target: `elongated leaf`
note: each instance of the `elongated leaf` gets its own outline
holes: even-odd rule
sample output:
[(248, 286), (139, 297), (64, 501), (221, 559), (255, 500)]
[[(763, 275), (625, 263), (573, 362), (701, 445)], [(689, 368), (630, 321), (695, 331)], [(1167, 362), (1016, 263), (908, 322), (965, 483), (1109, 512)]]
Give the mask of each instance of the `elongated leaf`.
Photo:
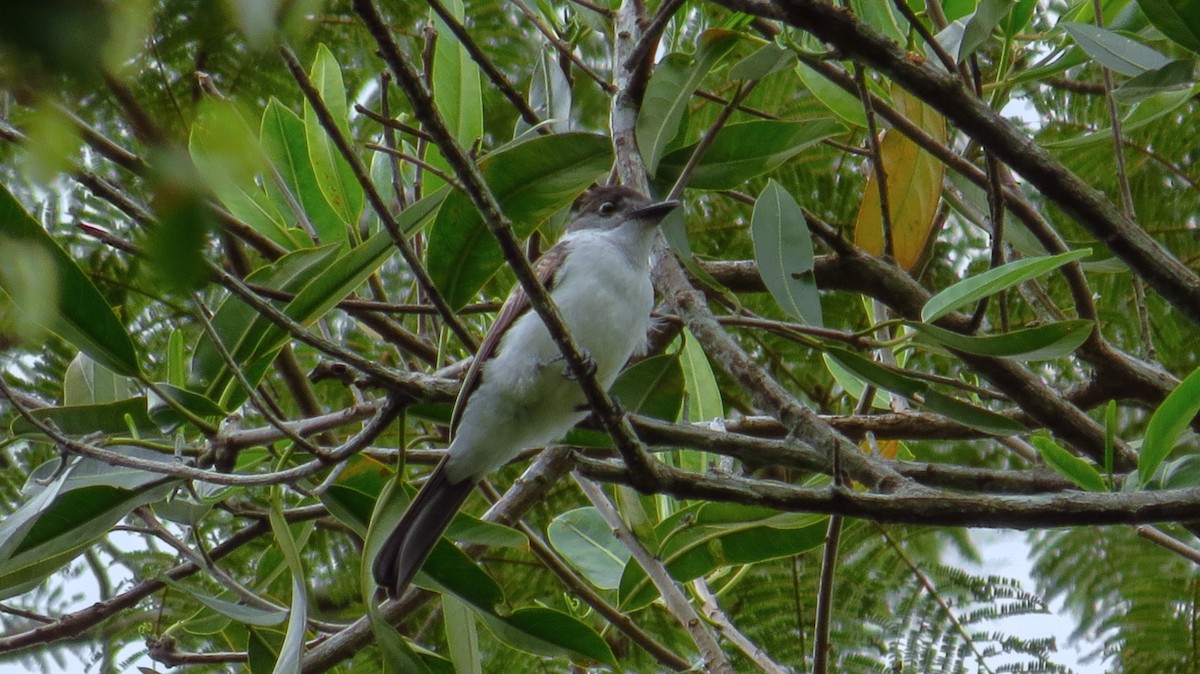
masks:
[(196, 591), (184, 584), (176, 582), (166, 576), (161, 576), (157, 579), (171, 587), (188, 594), (204, 605), (221, 614), (231, 619), (245, 624), (263, 627), (277, 625), (284, 622), (288, 616), (288, 612), (284, 610), (273, 610), (230, 601)]
[(891, 3), (868, 0), (850, 0), (850, 6), (855, 15), (863, 21), (899, 44), (904, 44), (907, 38), (908, 27), (897, 15)]
[(796, 65), (795, 71), (807, 90), (823, 105), (841, 120), (852, 126), (865, 129), (867, 125), (865, 112), (860, 99), (827, 79), (802, 62)]
[(606, 664), (614, 668), (618, 666), (616, 658), (607, 642), (587, 624), (568, 614), (545, 607), (520, 608), (504, 618), (491, 612), (479, 614), (486, 626), (500, 639), (512, 647), (532, 653), (548, 656), (580, 658)]
[(695, 336), (685, 326), (681, 338), (683, 342), (680, 352), (680, 362), (684, 376), (687, 408), (685, 421), (702, 422), (723, 418), (725, 414), (721, 392), (710, 362)]
[(1175, 447), (1181, 435), (1200, 411), (1200, 367), (1180, 383), (1164, 400), (1152, 415), (1146, 429), (1138, 459), (1139, 482), (1143, 486), (1151, 480), (1162, 463), (1170, 454)]
[(814, 276), (815, 265), (812, 241), (800, 206), (790, 194), (774, 180), (770, 180), (756, 201), (752, 217), (751, 232), (757, 264), (764, 282), (775, 300), (788, 314), (810, 325), (821, 326), (823, 321), (820, 299)]
[[(106, 403), (77, 405), (43, 408), (32, 411), (33, 416), (39, 420), (51, 422), (60, 431), (66, 434), (79, 436), (97, 432), (108, 433), (128, 433), (130, 429), (127, 419), (131, 420), (138, 431), (147, 433), (156, 432), (158, 428), (147, 414), (147, 399), (143, 396)], [(35, 428), (23, 418), (18, 417), (13, 420), (10, 429), (13, 435), (20, 435), (36, 432)]]
[(1138, 4), (1154, 26), (1165, 35), (1177, 44), (1196, 53), (1200, 53), (1200, 0), (1136, 0)]
[(1062, 475), (1077, 485), (1089, 491), (1106, 491), (1107, 487), (1099, 471), (1090, 463), (1080, 457), (1076, 456), (1047, 437), (1041, 436), (1034, 436), (1031, 441), (1045, 462)]
[(442, 594), (441, 600), (446, 637), (451, 661), (457, 674), (483, 674), (482, 665), (482, 655), (479, 644), (476, 617), (467, 605), (457, 599), (451, 594)]
[[(536, 230), (551, 216), (565, 207), (595, 180), (609, 169), (611, 162), (611, 143), (606, 137), (588, 133), (569, 133), (536, 137), (491, 154), (480, 162), (484, 177), (519, 237), (526, 237)], [(493, 236), (469, 198), (457, 191), (447, 196), (429, 232), (427, 262), (431, 277), (453, 308), (460, 308), (472, 300), (481, 288), (505, 263)]]
[[(1146, 126), (1153, 122), (1178, 110), (1200, 91), (1200, 85), (1194, 85), (1183, 89), (1164, 91), (1150, 96), (1136, 104), (1124, 117), (1121, 124), (1122, 132), (1126, 133)], [(1045, 143), (1044, 147), (1054, 150), (1071, 150), (1099, 143), (1112, 143), (1112, 127), (1106, 127), (1096, 131), (1060, 141)]]
[(962, 425), (994, 435), (1011, 435), (1025, 430), (1023, 425), (1002, 415), (957, 399), (932, 389), (924, 382), (883, 366), (858, 354), (839, 348), (827, 348), (826, 353), (848, 371), (869, 383), (907, 398), (917, 405), (942, 415)]
[(568, 511), (557, 516), (547, 527), (548, 541), (568, 562), (594, 585), (602, 589), (616, 589), (630, 557), (628, 549), (616, 539), (611, 529), (594, 507), (589, 506)]
[(1093, 322), (1086, 320), (1070, 320), (1017, 330), (1002, 334), (981, 336), (964, 335), (925, 323), (908, 323), (914, 328), (946, 346), (962, 352), (986, 356), (1008, 358), (1024, 361), (1049, 360), (1070, 354), (1087, 340), (1093, 329)]
[(711, 69), (741, 38), (732, 31), (713, 29), (702, 34), (695, 54), (690, 56), (678, 53), (670, 54), (657, 65), (647, 86), (636, 127), (638, 146), (650, 176), (656, 175), (659, 162), (666, 148), (678, 133), (680, 122), (693, 92)]
[[(820, 545), (824, 538), (826, 528), (824, 516), (784, 513), (761, 508), (745, 509), (740, 506), (712, 517), (701, 517), (705, 506), (692, 506), (677, 512), (655, 527), (661, 542), (656, 554), (663, 561), (672, 577), (683, 582), (705, 575), (722, 567), (748, 564), (795, 555)], [(627, 565), (620, 582), (620, 606), (625, 610), (635, 610), (646, 605), (657, 596), (657, 590), (647, 578), (639, 565), (632, 563)]]
[[(569, 132), (571, 125), (572, 94), (571, 86), (553, 53), (543, 49), (530, 77), (530, 88), (528, 100), (530, 106), (555, 134)], [(530, 130), (530, 125), (522, 118), (518, 118), (514, 132), (514, 138)]]
[[(944, 164), (922, 149), (906, 136), (894, 130), (887, 130), (881, 143), (881, 155), (886, 181), (894, 259), (902, 268), (912, 271), (918, 267), (932, 245), (945, 170)], [(855, 222), (855, 242), (866, 251), (876, 255), (884, 253), (882, 200), (876, 174), (871, 171)], [(891, 95), (898, 105), (902, 105), (907, 117), (939, 141), (946, 141), (945, 119), (918, 99), (895, 87)]]
[[(705, 190), (733, 189), (750, 179), (773, 169), (810, 146), (825, 139), (846, 132), (846, 127), (832, 119), (819, 119), (802, 122), (772, 121), (757, 121), (729, 125), (722, 129), (701, 159), (687, 186), (691, 188)], [(694, 144), (669, 153), (662, 159), (656, 182), (670, 185), (676, 180), (696, 148)]]
[(768, 43), (734, 65), (729, 72), (729, 78), (736, 80), (756, 80), (791, 66), (796, 60), (796, 55), (794, 51), (780, 47), (773, 43)]
[(1121, 103), (1132, 103), (1163, 92), (1175, 91), (1190, 87), (1194, 80), (1195, 63), (1192, 59), (1174, 61), (1160, 68), (1146, 72), (1129, 80), (1113, 91), (1113, 98)]
[[(323, 128), (312, 106), (306, 102), (304, 108), (304, 122), (309, 158), (318, 188), (342, 222), (342, 232), (329, 242), (346, 240), (346, 228), (357, 226), (364, 199), (362, 188), (355, 178), (352, 169)], [(310, 76), (322, 99), (344, 137), (351, 139), (348, 123), (347, 100), (340, 67), (331, 51), (324, 45), (319, 45)]]
[(953, 22), (935, 36), (937, 40), (957, 63), (961, 63), (982, 46), (990, 37), (1001, 21), (1016, 5), (1016, 0), (980, 0), (974, 12)]
[[(281, 213), (289, 213), (296, 219), (304, 216), (312, 226), (320, 242), (331, 243), (341, 240), (344, 235), (345, 223), (322, 193), (310, 157), (305, 125), (301, 118), (273, 97), (264, 111), (260, 127), (261, 142), (269, 160), (272, 173), (265, 182), (266, 190)], [(300, 206), (302, 213), (294, 213), (296, 205)]]
[[(22, 207), (7, 189), (0, 184), (0, 291), (9, 296), (19, 311), (41, 318), (40, 324), (115, 373), (136, 378), (140, 371), (138, 355), (129, 334), (98, 289), (67, 253)], [(22, 292), (12, 275), (5, 272), (21, 264), (11, 256), (29, 254), (22, 246), (29, 246), (43, 256), (52, 268), (38, 270), (41, 283), (50, 285), (54, 291), (45, 293)]]
[(272, 674), (299, 674), (305, 642), (304, 638), (307, 622), (307, 590), (306, 579), (296, 542), (292, 535), (279, 504), (275, 503), (270, 510), (269, 518), (273, 535), (278, 548), (282, 553), (291, 576), (291, 603), (284, 640)]
[[(230, 295), (220, 304), (211, 320), (214, 330), (237, 363), (247, 363), (270, 325), (254, 309)], [(320, 270), (331, 265), (340, 250), (335, 244), (319, 248), (299, 250), (284, 256), (270, 265), (258, 269), (246, 279), (250, 282), (278, 290), (295, 293), (307, 285)], [(210, 398), (219, 399), (232, 377), (224, 360), (206, 333), (201, 338), (193, 354), (191, 368), (192, 381), (203, 387), (202, 391)]]
[(1051, 256), (1024, 259), (1005, 264), (954, 284), (940, 292), (930, 299), (922, 310), (922, 321), (929, 323), (966, 304), (972, 303), (1000, 291), (1037, 277), (1072, 261), (1080, 259), (1090, 254), (1091, 249), (1082, 249)]
[(202, 104), (190, 132), (188, 149), (194, 165), (206, 184), (233, 215), (253, 228), (282, 246), (289, 249), (299, 247), (304, 241), (293, 238), (294, 230), (288, 229), (287, 220), (255, 178), (268, 172), (269, 163), (256, 135), (252, 132), (233, 103), (227, 100), (207, 99)]
[[(70, 466), (60, 472), (57, 459), (38, 467), (32, 474), (23, 492), (25, 502), (0, 522), (0, 597), (8, 597), (26, 590), (60, 568), (99, 538), (136, 507), (161, 500), (177, 487), (178, 481), (165, 479), (160, 474), (106, 464), (92, 459), (72, 459)], [(174, 459), (145, 448), (114, 446), (109, 449), (141, 458), (171, 463)]]
[(1169, 63), (1169, 59), (1156, 50), (1118, 33), (1088, 23), (1060, 22), (1059, 26), (1063, 27), (1076, 43), (1098, 62), (1111, 70), (1131, 77), (1163, 67)]
[[(454, 137), (461, 145), (468, 146), (483, 135), (482, 93), (479, 68), (470, 55), (439, 16), (431, 12), (436, 30), (445, 39), (439, 39), (434, 48), (434, 65), (433, 92), (439, 111)], [(466, 17), (463, 0), (448, 0), (445, 4), (452, 16), (461, 21)]]

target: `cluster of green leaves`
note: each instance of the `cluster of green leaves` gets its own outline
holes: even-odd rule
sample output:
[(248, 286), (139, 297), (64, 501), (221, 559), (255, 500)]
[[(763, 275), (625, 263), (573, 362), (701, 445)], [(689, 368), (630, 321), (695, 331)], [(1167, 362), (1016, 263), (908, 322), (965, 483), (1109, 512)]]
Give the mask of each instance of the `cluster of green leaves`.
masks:
[[(397, 214), (398, 234), (416, 241), (432, 282), (454, 310), (505, 294), (513, 283), (498, 247), (469, 197), (450, 184), (441, 151), (417, 136), (397, 137), (353, 109), (356, 102), (411, 123), (409, 108), (379, 85), (373, 45), (341, 3), (319, 11), (302, 2), (270, 19), (246, 9), (201, 19), (184, 3), (167, 1), (134, 16), (111, 8), (97, 13), (126, 40), (14, 39), (0, 10), (0, 39), (40, 65), (19, 78), (0, 60), (2, 80), (40, 93), (11, 116), (25, 142), (1, 146), (0, 283), (4, 380), (46, 404), (25, 415), (6, 409), (0, 533), (0, 598), (30, 612), (62, 613), (61, 584), (97, 549), (143, 582), (159, 579), (176, 561), (153, 548), (120, 551), (108, 544), (115, 529), (135, 512), (167, 520), (166, 531), (192, 531), (207, 550), (261, 521), (264, 534), (217, 562), (241, 587), (212, 572), (170, 582), (153, 598), (154, 618), (131, 617), (145, 634), (174, 637), (183, 651), (244, 651), (251, 672), (296, 671), (314, 627), (367, 614), (378, 645), (351, 656), (342, 669), (436, 671), (564, 670), (573, 662), (651, 672), (659, 665), (530, 561), (525, 535), (462, 514), (449, 530), (454, 540), (490, 546), (487, 566), (443, 540), (416, 582), (442, 597), (396, 630), (381, 618), (365, 559), (411, 497), (410, 477), (367, 455), (347, 458), (325, 482), (323, 472), (283, 486), (186, 484), (175, 471), (204, 452), (214, 429), (267, 424), (251, 393), (266, 397), (288, 418), (312, 414), (285, 371), (313, 371), (328, 355), (215, 281), (224, 266), (262, 290), (281, 315), (367, 360), (400, 369), (431, 370), (467, 355), (448, 333), (422, 317), (359, 315), (343, 301), (365, 297), (398, 304), (424, 298), (347, 158), (269, 47), (279, 38), (298, 44), (319, 97), (374, 186)], [(790, 330), (733, 334), (776, 378), (824, 414), (847, 414), (890, 397), (979, 433), (972, 442), (911, 441), (885, 452), (1001, 468), (1018, 462), (989, 439), (1031, 432), (996, 403), (975, 394), (959, 355), (1012, 359), (1063, 388), (1088, 376), (1075, 353), (1095, 329), (1129, 352), (1151, 339), (1161, 367), (1184, 376), (1199, 365), (1192, 326), (1153, 295), (1146, 304), (1151, 333), (1141, 334), (1127, 270), (1083, 228), (1030, 192), (1073, 250), (1051, 255), (1011, 216), (1004, 238), (1014, 261), (991, 267), (986, 244), (988, 197), (893, 128), (878, 138), (882, 174), (844, 146), (871, 147), (862, 100), (821, 76), (812, 59), (823, 47), (791, 29), (768, 41), (750, 32), (748, 17), (698, 2), (670, 23), (647, 85), (635, 132), (654, 189), (664, 194), (682, 179), (690, 211), (664, 225), (672, 248), (701, 279), (710, 260), (754, 260), (767, 294), (720, 293), (726, 304)], [(1188, 214), (1200, 212), (1194, 164), (1200, 12), (1186, 0), (1107, 0), (1099, 23), (1089, 0), (1046, 8), (1031, 0), (944, 0), (939, 45), (960, 65), (976, 58), (993, 108), (1025, 99), (1043, 121), (1029, 132), (1074, 172), (1108, 194), (1118, 194), (1104, 97), (1072, 91), (1061, 82), (1099, 82), (1101, 65), (1113, 72), (1137, 220), (1194, 269), (1200, 252)], [(475, 152), (484, 178), (520, 237), (552, 236), (571, 200), (613, 165), (605, 91), (526, 30), (527, 17), (510, 4), (480, 1), (447, 5), (545, 123), (540, 133), (519, 117), (441, 20), (416, 3), (387, 3), (400, 40), (412, 57), (429, 56), (430, 88), (452, 135)], [(1050, 644), (987, 632), (991, 619), (1044, 611), (1042, 602), (1004, 578), (978, 578), (938, 563), (945, 545), (968, 544), (958, 533), (855, 524), (845, 532), (833, 619), (837, 671), (968, 671), (1018, 656), (1026, 671), (1059, 671)], [(632, 528), (678, 582), (710, 585), (735, 623), (778, 661), (801, 667), (811, 655), (811, 617), (827, 518), (734, 505), (645, 497), (618, 486), (615, 499)], [(1036, 551), (1044, 591), (1082, 613), (1081, 635), (1104, 634), (1101, 655), (1129, 671), (1194, 671), (1195, 593), (1179, 594), (1189, 571), (1163, 553), (1155, 576), (1137, 567), (1147, 544), (1108, 530), (1041, 536)], [(1086, 490), (1147, 489), (1200, 485), (1188, 426), (1200, 408), (1200, 374), (1192, 373), (1153, 411), (1113, 403), (1097, 411), (1111, 437), (1104, 466), (1085, 460), (1042, 433), (1029, 436), (1044, 462)], [(586, 583), (676, 653), (694, 648), (663, 608), (648, 576), (577, 493), (560, 488), (526, 518)], [(751, 396), (713, 367), (696, 337), (686, 331), (623, 374), (612, 391), (626, 409), (668, 421), (710, 422), (750, 408)], [(874, 255), (885, 251), (934, 292), (917, 317), (893, 321), (859, 295), (821, 290), (805, 210), (843, 227), (848, 239)], [(612, 18), (585, 6), (545, 2), (529, 10), (601, 72), (611, 51)], [(1081, 260), (1097, 297), (1098, 321), (1041, 314), (1017, 292), (1034, 286), (1057, 308), (1071, 305), (1055, 270)], [(431, 399), (375, 440), (376, 446), (421, 448), (443, 440), (447, 401)], [(932, 108), (873, 73), (866, 87), (939, 143), (966, 145)], [(301, 446), (282, 440), (240, 450), (231, 468), (235, 475), (302, 467), (315, 461)], [(891, 3), (853, 0), (849, 6), (864, 22), (917, 53), (926, 48)], [(137, 152), (143, 163), (118, 168), (80, 150), (80, 128), (64, 110)], [(117, 72), (165, 140), (157, 139), (118, 96), (98, 95), (93, 62)], [(309, 386), (317, 410), (347, 410), (358, 395), (328, 379)], [(938, 320), (991, 299), (983, 335), (950, 330)], [(115, 184), (136, 206), (126, 208), (68, 184), (57, 172)], [(1116, 481), (1111, 448), (1116, 438), (1141, 446), (1136, 472)], [(814, 329), (887, 336), (875, 355), (854, 350)], [(77, 220), (139, 248), (139, 255), (104, 248), (71, 228)], [(56, 433), (110, 451), (107, 459), (56, 453)], [(433, 356), (402, 352), (379, 337), (384, 329), (415, 334)], [(141, 636), (131, 631), (96, 636), (106, 662)], [(685, 447), (665, 457), (674, 466), (707, 471), (712, 457)], [(698, 89), (741, 102), (708, 143), (723, 106), (695, 96)], [(568, 442), (605, 449), (607, 437), (577, 429)], [(421, 622), (439, 613), (446, 629), (414, 641)], [(19, 618), (0, 616), (8, 633), (29, 628)], [(431, 49), (420, 33), (427, 22), (438, 32)]]

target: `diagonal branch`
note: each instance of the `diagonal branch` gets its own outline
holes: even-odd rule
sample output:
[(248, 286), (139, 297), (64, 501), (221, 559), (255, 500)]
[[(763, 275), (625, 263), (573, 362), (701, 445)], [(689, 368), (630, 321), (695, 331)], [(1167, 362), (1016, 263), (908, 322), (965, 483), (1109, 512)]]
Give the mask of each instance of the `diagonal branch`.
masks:
[(583, 355), (566, 328), (561, 315), (545, 288), (536, 278), (508, 221), (474, 161), (470, 158), (445, 125), (429, 92), (392, 37), (389, 29), (371, 0), (354, 0), (353, 6), (379, 46), (383, 57), (412, 106), (414, 115), (434, 140), (497, 241), (504, 257), (554, 341), (558, 344), (568, 365), (579, 381), (590, 407), (630, 465), (636, 468), (644, 489), (653, 483), (655, 465), (643, 452), (628, 421), (609, 395), (597, 383)]
[(850, 14), (820, 0), (715, 0), (727, 8), (785, 22), (810, 33), (841, 51), (845, 57), (877, 69), (943, 114), (955, 127), (970, 136), (1015, 170), (1111, 250), (1183, 314), (1200, 324), (1200, 278), (1111, 203), (1104, 195), (1075, 175), (1006, 119), (970, 93), (956, 77), (911, 54)]

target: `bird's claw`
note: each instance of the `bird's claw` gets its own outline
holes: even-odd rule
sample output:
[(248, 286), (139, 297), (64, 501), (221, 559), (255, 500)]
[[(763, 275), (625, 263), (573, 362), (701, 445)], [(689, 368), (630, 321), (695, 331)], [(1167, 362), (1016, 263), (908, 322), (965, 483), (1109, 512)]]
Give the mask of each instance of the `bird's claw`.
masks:
[[(598, 366), (596, 360), (586, 351), (581, 351), (581, 355), (583, 360), (584, 366), (585, 376), (589, 377), (593, 376), (597, 372)], [(575, 381), (579, 378), (569, 363), (564, 366), (564, 378)]]

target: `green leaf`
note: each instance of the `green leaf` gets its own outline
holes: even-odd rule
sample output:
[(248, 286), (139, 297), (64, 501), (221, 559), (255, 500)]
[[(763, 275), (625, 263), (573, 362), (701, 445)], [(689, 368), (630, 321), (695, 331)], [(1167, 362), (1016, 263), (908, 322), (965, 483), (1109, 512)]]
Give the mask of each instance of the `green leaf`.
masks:
[[(292, 213), (295, 219), (306, 218), (313, 228), (320, 242), (331, 243), (344, 238), (345, 223), (322, 193), (309, 153), (309, 146), (304, 123), (299, 116), (272, 97), (264, 110), (260, 128), (261, 143), (270, 162), (271, 176), (265, 182), (266, 190), (282, 213)], [(302, 213), (294, 213), (298, 204)], [(294, 245), (288, 248), (297, 248), (302, 246)]]
[(201, 104), (191, 129), (188, 148), (194, 165), (207, 186), (234, 216), (268, 238), (288, 249), (297, 247), (303, 243), (293, 238), (293, 230), (289, 229), (286, 218), (256, 180), (257, 176), (268, 173), (268, 161), (259, 141), (231, 101), (218, 99), (205, 99)]
[(1113, 97), (1117, 102), (1127, 104), (1139, 101), (1159, 93), (1179, 90), (1190, 87), (1194, 81), (1195, 62), (1189, 59), (1173, 61), (1160, 68), (1146, 72), (1127, 81), (1113, 91)]
[(187, 372), (186, 358), (184, 352), (184, 336), (181, 329), (177, 328), (172, 330), (168, 339), (167, 356), (167, 383), (181, 388), (186, 386)]
[(1042, 275), (1072, 261), (1080, 259), (1090, 254), (1091, 249), (1082, 249), (1051, 256), (1021, 259), (989, 270), (974, 277), (968, 278), (952, 285), (937, 294), (928, 301), (922, 310), (921, 320), (929, 324), (961, 306), (972, 303), (1003, 290)]
[(63, 401), (65, 405), (83, 405), (108, 403), (128, 399), (134, 394), (133, 382), (130, 378), (116, 374), (83, 353), (78, 353), (64, 372), (63, 387)]
[(824, 351), (849, 372), (876, 386), (906, 397), (918, 406), (931, 410), (965, 426), (994, 435), (1011, 435), (1025, 430), (1023, 425), (1009, 418), (933, 390), (924, 382), (883, 366), (856, 353), (834, 347), (828, 347)]
[[(32, 410), (32, 415), (39, 420), (52, 423), (59, 431), (70, 436), (80, 436), (98, 432), (108, 434), (127, 434), (129, 430), (128, 418), (132, 420), (137, 430), (148, 434), (158, 432), (158, 427), (147, 414), (147, 397), (141, 396), (107, 403), (49, 407)], [(36, 432), (34, 426), (21, 417), (15, 417), (10, 428), (12, 435), (23, 435)]]
[[(349, 164), (322, 127), (313, 107), (306, 101), (304, 107), (304, 122), (309, 158), (318, 188), (341, 221), (341, 231), (329, 242), (346, 240), (348, 228), (357, 227), (359, 215), (364, 204), (364, 194)], [(348, 125), (347, 99), (339, 65), (331, 51), (323, 43), (319, 47), (309, 76), (342, 134), (349, 141), (353, 141)]]
[(684, 380), (678, 357), (671, 355), (659, 355), (642, 360), (623, 371), (611, 387), (611, 393), (625, 409), (644, 415), (673, 422), (677, 419), (683, 400)]
[(721, 392), (710, 363), (697, 338), (685, 327), (681, 336), (682, 346), (679, 352), (680, 364), (684, 375), (687, 409), (686, 421), (695, 422), (704, 422), (725, 417), (725, 412)]
[[(1200, 91), (1200, 84), (1185, 89), (1164, 91), (1150, 96), (1136, 104), (1122, 119), (1121, 130), (1125, 133), (1144, 127), (1157, 120), (1174, 112), (1189, 102), (1196, 93)], [(1112, 143), (1112, 131), (1109, 126), (1093, 132), (1060, 141), (1044, 143), (1044, 147), (1054, 150), (1072, 150), (1099, 143)]]
[[(204, 395), (191, 390), (159, 382), (158, 386), (161, 391), (179, 405), (198, 416), (213, 419), (222, 419), (228, 415), (227, 411), (215, 402)], [(182, 423), (187, 420), (172, 407), (163, 402), (155, 404), (150, 410), (150, 417), (161, 426), (168, 427)]]
[[(709, 190), (733, 189), (742, 185), (745, 181), (774, 169), (813, 144), (847, 131), (843, 124), (831, 119), (818, 119), (801, 122), (777, 121), (757, 121), (728, 125), (722, 129), (702, 157), (687, 186), (694, 189)], [(697, 147), (693, 144), (670, 153), (661, 160), (656, 183), (673, 184)]]
[[(536, 137), (490, 154), (479, 163), (484, 177), (520, 239), (529, 236), (554, 214), (570, 204), (573, 199), (610, 168), (612, 156), (609, 138), (584, 132)], [(470, 198), (456, 191), (447, 196), (429, 233), (427, 263), (431, 277), (452, 307), (460, 308), (470, 302), (484, 285), (505, 263), (498, 245)]]
[(1073, 454), (1047, 437), (1041, 436), (1034, 436), (1031, 441), (1045, 462), (1059, 473), (1078, 486), (1089, 491), (1106, 491), (1107, 487), (1101, 474), (1091, 463)]
[(1063, 27), (1079, 46), (1098, 62), (1115, 72), (1132, 77), (1168, 65), (1169, 59), (1156, 50), (1118, 33), (1092, 24), (1071, 22), (1060, 22), (1059, 26)]
[(630, 557), (628, 549), (618, 541), (602, 517), (594, 507), (587, 506), (565, 512), (554, 518), (547, 528), (548, 541), (560, 555), (594, 585), (602, 589), (616, 589)]
[(892, 40), (900, 44), (904, 44), (907, 38), (908, 24), (902, 25), (893, 8), (891, 3), (874, 0), (851, 0), (850, 5), (854, 15)]
[(1197, 368), (1168, 395), (1152, 415), (1146, 429), (1138, 459), (1138, 471), (1141, 486), (1145, 486), (1154, 476), (1159, 467), (1174, 449), (1181, 435), (1200, 411), (1200, 368)]
[(269, 609), (233, 602), (196, 591), (184, 584), (176, 582), (166, 576), (159, 576), (158, 580), (171, 587), (186, 593), (194, 598), (202, 604), (231, 619), (244, 624), (264, 627), (277, 625), (285, 621), (289, 613), (285, 610)]
[(988, 41), (1003, 18), (1016, 6), (1015, 0), (981, 0), (973, 13), (954, 21), (935, 36), (937, 40), (957, 63), (961, 63)]
[(729, 72), (729, 79), (736, 80), (758, 80), (783, 69), (790, 67), (796, 59), (795, 51), (783, 48), (773, 43), (767, 43), (734, 65)]
[(812, 241), (800, 206), (790, 194), (774, 180), (770, 180), (755, 203), (750, 230), (757, 263), (763, 280), (774, 299), (787, 313), (809, 325), (823, 326), (822, 311), (814, 274), (815, 265)]
[(740, 38), (736, 32), (718, 29), (711, 29), (701, 34), (695, 56), (678, 53), (669, 54), (659, 62), (651, 76), (644, 95), (636, 126), (636, 135), (639, 149), (648, 172), (653, 177), (657, 172), (659, 163), (668, 145), (678, 134), (681, 120), (693, 93), (707, 74), (736, 44)]
[(282, 553), (291, 576), (291, 603), (284, 640), (272, 674), (299, 674), (305, 643), (305, 634), (307, 622), (307, 592), (306, 579), (298, 548), (285, 519), (280, 504), (276, 500), (269, 512), (269, 519), (276, 544)]
[[(665, 564), (672, 577), (681, 582), (692, 580), (723, 567), (749, 564), (791, 556), (818, 547), (824, 540), (827, 518), (819, 515), (783, 513), (769, 509), (721, 504), (707, 504), (681, 509), (655, 527), (661, 542), (655, 553)], [(620, 605), (623, 610), (631, 611), (645, 606), (657, 597), (657, 590), (637, 564), (628, 564), (620, 582)], [(720, 506), (706, 513), (709, 505)]]
[[(0, 598), (9, 597), (30, 589), (71, 560), (137, 507), (162, 500), (176, 488), (179, 482), (151, 472), (110, 465), (87, 458), (71, 459), (68, 467), (60, 472), (58, 459), (43, 464), (33, 471), (23, 491), (24, 502), (0, 522)], [(148, 449), (130, 446), (111, 446), (110, 450), (141, 458), (170, 463), (173, 459)]]
[(866, 115), (860, 99), (829, 80), (802, 62), (796, 65), (795, 71), (806, 89), (823, 105), (844, 122), (860, 129), (867, 127)]
[[(283, 260), (298, 255), (294, 252), (277, 262), (268, 284), (296, 294), (281, 310), (290, 318), (305, 326), (311, 325), (349, 295), (395, 251), (389, 233), (378, 232), (362, 244), (348, 251), (342, 246), (324, 250), (315, 249), (292, 264), (280, 265)], [(245, 368), (247, 377), (253, 385), (259, 382), (277, 353), (290, 338), (286, 331), (239, 300), (231, 298), (223, 303), (213, 321), (219, 336), (231, 335), (233, 344), (229, 348), (236, 361)], [(212, 350), (197, 351), (197, 357), (204, 356), (207, 368), (215, 367), (216, 373), (206, 390), (226, 407), (234, 407), (245, 399), (245, 394), (224, 361), (216, 353), (211, 341), (205, 339), (200, 344)], [(222, 309), (232, 302), (235, 309), (234, 319), (218, 322)], [(331, 254), (339, 254), (332, 262), (327, 262)]]
[(1177, 44), (1196, 53), (1200, 53), (1200, 0), (1137, 0), (1137, 3), (1150, 21), (1157, 29)]
[(518, 609), (510, 615), (503, 617), (490, 613), (480, 614), (485, 625), (500, 639), (512, 647), (538, 655), (579, 658), (602, 663), (615, 668), (619, 665), (608, 643), (593, 629), (585, 623), (570, 615), (549, 608), (535, 607)]
[[(257, 269), (246, 278), (248, 282), (286, 292), (297, 293), (323, 269), (332, 267), (340, 248), (335, 244), (321, 247), (298, 250), (283, 256), (269, 265)], [(236, 362), (241, 364), (248, 363), (254, 354), (255, 349), (271, 324), (250, 306), (231, 295), (221, 302), (211, 320), (214, 330)], [(192, 381), (200, 385), (205, 395), (214, 400), (219, 399), (233, 378), (228, 366), (206, 332), (200, 338), (192, 356)]]
[[(469, 146), (483, 135), (483, 124), (482, 96), (479, 67), (439, 16), (431, 12), (437, 33), (445, 38), (438, 40), (434, 48), (433, 81), (432, 90), (440, 113), (455, 139), (463, 146)], [(461, 21), (465, 18), (464, 3), (460, 0), (448, 0), (445, 4), (452, 16)]]
[[(570, 83), (567, 79), (553, 51), (543, 49), (531, 73), (528, 100), (529, 105), (548, 126), (553, 133), (567, 133), (571, 126), (572, 92)], [(523, 117), (518, 117), (513, 137), (518, 137), (532, 128)]]
[(450, 658), (456, 674), (482, 674), (482, 654), (480, 649), (475, 616), (466, 604), (458, 600), (451, 594), (442, 594), (441, 601), (445, 631)]
[[(56, 334), (113, 372), (136, 378), (140, 371), (138, 355), (131, 338), (102, 294), (63, 248), (21, 206), (7, 189), (0, 185), (0, 291), (9, 296), (19, 311), (39, 317), (38, 323), (45, 329)], [(39, 267), (37, 277), (46, 292), (22, 292), (11, 270), (20, 265), (20, 258), (32, 252), (44, 259), (46, 267)]]
[(1002, 334), (979, 336), (964, 335), (926, 323), (906, 323), (945, 346), (966, 353), (991, 357), (1010, 358), (1022, 361), (1049, 360), (1070, 354), (1087, 340), (1093, 329), (1093, 322), (1088, 320), (1070, 320), (1017, 330)]

